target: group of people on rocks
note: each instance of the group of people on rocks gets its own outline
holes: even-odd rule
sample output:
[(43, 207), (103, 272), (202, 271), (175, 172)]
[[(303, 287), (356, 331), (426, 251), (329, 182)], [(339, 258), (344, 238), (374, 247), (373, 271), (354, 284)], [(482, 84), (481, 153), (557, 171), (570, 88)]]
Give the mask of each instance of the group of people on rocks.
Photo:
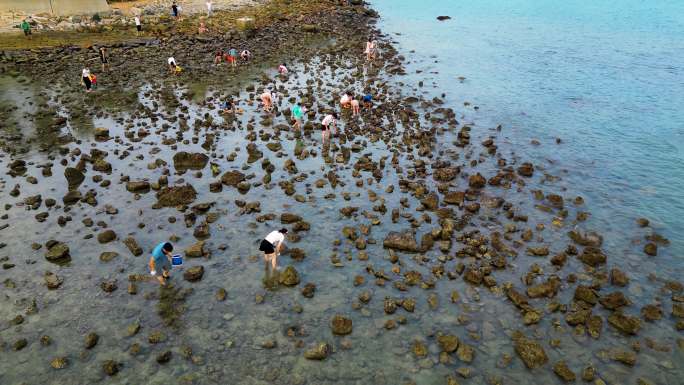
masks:
[[(214, 64), (217, 65), (221, 64), (223, 60), (232, 66), (230, 67), (237, 67), (238, 57), (238, 52), (236, 48), (232, 47), (228, 51), (224, 51), (220, 49), (215, 52), (214, 59)], [(252, 55), (250, 51), (246, 49), (244, 49), (240, 52), (239, 56), (244, 62), (248, 62), (251, 59)]]
[[(161, 242), (153, 250), (149, 262), (150, 274), (158, 280), (161, 285), (165, 285), (171, 274), (173, 246), (170, 242)], [(277, 260), (285, 244), (285, 237), (288, 231), (286, 228), (271, 232), (260, 242), (259, 250), (263, 252), (267, 273), (270, 265), (271, 271), (277, 271)], [(368, 93), (360, 98), (355, 97), (351, 92), (344, 92), (339, 101), (341, 109), (351, 109), (352, 116), (357, 116), (360, 112), (361, 101), (365, 107), (370, 108), (372, 104), (372, 94)], [(331, 133), (337, 136), (337, 123), (339, 116), (337, 112), (330, 112), (324, 116), (321, 122), (322, 138), (323, 145), (329, 142)], [(293, 127), (301, 131), (304, 115), (308, 110), (298, 101), (291, 108), (291, 118)], [(237, 63), (238, 54), (236, 48), (230, 48), (227, 52), (217, 51), (215, 55), (214, 64), (218, 65), (224, 60), (234, 67)], [(276, 94), (269, 89), (264, 89), (260, 97), (263, 110), (269, 113), (273, 111), (276, 100)], [(87, 65), (82, 71), (81, 83), (85, 86), (86, 92), (90, 92), (97, 81), (95, 75), (91, 73)], [(376, 43), (371, 37), (366, 44), (365, 54), (368, 60), (374, 60), (377, 52)], [(167, 59), (168, 71), (173, 74), (180, 75), (183, 70), (178, 64), (175, 58), (171, 56)], [(108, 67), (109, 60), (106, 47), (102, 47), (98, 50), (103, 71)], [(231, 99), (222, 103), (221, 108), (224, 113), (236, 113), (236, 103)], [(278, 73), (285, 76), (289, 71), (285, 63), (281, 63), (278, 67)], [(239, 55), (243, 61), (250, 61), (251, 53), (245, 49)], [(211, 9), (208, 2), (209, 13)], [(173, 13), (177, 15), (177, 9)], [(135, 25), (139, 25), (137, 20)]]

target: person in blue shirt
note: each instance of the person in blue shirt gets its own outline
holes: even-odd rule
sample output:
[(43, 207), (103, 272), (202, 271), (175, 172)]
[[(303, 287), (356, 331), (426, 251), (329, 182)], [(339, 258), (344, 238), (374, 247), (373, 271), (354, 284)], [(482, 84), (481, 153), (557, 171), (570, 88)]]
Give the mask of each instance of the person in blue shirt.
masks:
[(173, 247), (170, 242), (161, 242), (152, 250), (152, 255), (149, 261), (150, 275), (156, 276), (161, 285), (166, 285), (166, 279), (170, 278), (170, 271)]

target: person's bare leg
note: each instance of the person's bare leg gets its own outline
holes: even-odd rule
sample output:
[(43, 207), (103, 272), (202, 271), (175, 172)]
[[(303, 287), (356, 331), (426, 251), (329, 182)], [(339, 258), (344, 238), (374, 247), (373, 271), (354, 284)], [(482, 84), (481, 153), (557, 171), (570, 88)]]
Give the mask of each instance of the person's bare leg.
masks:
[(274, 253), (272, 259), (271, 258), (272, 267), (273, 271), (277, 271), (277, 262), (278, 254), (276, 253)]

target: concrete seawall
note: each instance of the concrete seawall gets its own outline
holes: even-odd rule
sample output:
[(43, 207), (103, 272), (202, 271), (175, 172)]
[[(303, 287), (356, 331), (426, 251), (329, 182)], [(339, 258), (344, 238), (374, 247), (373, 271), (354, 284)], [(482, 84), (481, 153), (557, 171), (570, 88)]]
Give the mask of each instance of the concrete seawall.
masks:
[(0, 0), (0, 13), (5, 13), (14, 12), (24, 14), (33, 14), (46, 13), (54, 15), (75, 15), (92, 14), (100, 12), (105, 12), (111, 9), (105, 0)]

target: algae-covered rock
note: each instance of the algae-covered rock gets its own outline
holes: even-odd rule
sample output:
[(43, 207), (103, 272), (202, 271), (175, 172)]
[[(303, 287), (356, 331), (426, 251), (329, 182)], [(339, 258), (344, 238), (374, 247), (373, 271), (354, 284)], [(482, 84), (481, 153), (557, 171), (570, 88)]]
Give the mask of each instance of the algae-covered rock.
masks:
[(196, 199), (197, 193), (193, 186), (189, 184), (182, 186), (165, 187), (158, 192), (157, 193), (158, 205), (162, 207), (175, 207), (181, 205), (187, 205), (191, 203)]
[(194, 266), (185, 271), (183, 275), (184, 279), (190, 282), (195, 282), (201, 280), (203, 276), (204, 272), (204, 267), (200, 265), (201, 266)]
[(283, 272), (279, 276), (279, 282), (286, 286), (296, 286), (300, 281), (299, 273), (297, 271), (293, 266), (287, 266)]
[(521, 332), (515, 332), (513, 336), (514, 344), (514, 348), (516, 352), (529, 369), (534, 369), (542, 366), (548, 362), (548, 357), (541, 344), (524, 336)]
[(332, 318), (330, 326), (333, 334), (338, 335), (346, 335), (351, 333), (353, 324), (351, 319), (344, 316), (338, 314)]

